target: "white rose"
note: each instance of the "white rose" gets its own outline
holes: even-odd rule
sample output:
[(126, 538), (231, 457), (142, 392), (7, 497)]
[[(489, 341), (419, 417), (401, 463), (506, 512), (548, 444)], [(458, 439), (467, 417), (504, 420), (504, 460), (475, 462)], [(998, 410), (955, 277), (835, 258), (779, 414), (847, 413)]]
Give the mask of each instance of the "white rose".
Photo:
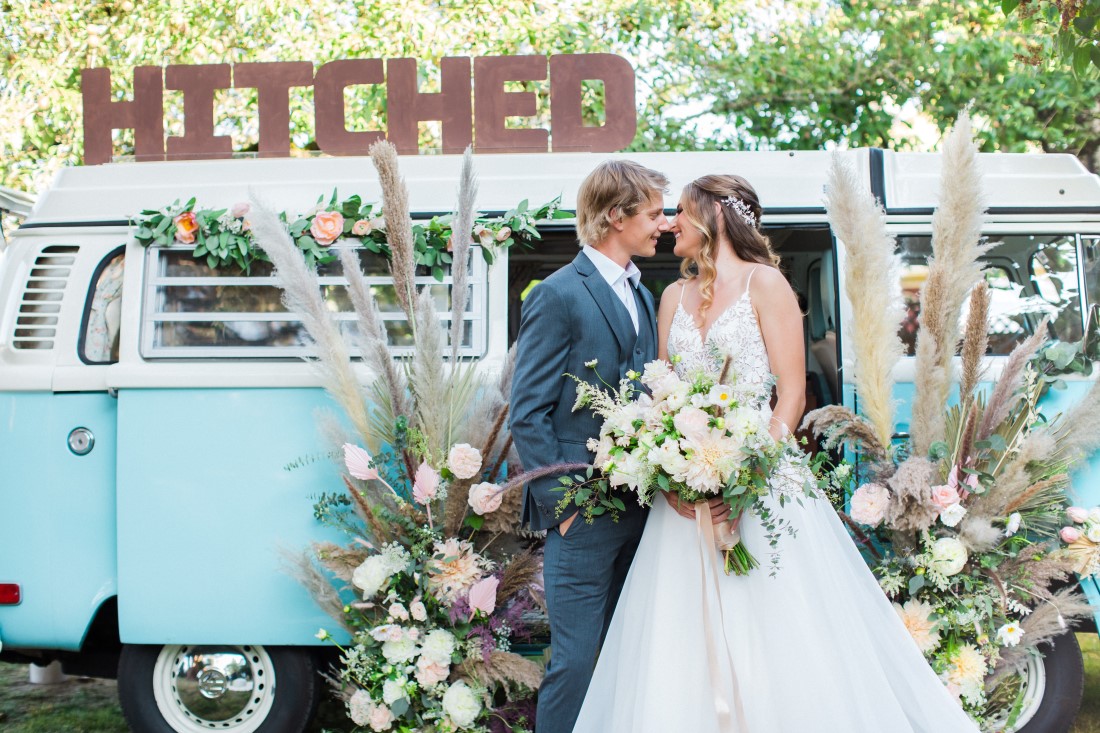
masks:
[(479, 450), (465, 443), (460, 443), (455, 445), (450, 449), (448, 457), (448, 466), (453, 474), (460, 479), (469, 479), (476, 475), (482, 466), (482, 458)]
[(449, 687), (442, 699), (442, 707), (444, 712), (458, 728), (469, 728), (475, 723), (482, 709), (482, 705), (473, 691), (463, 681), (458, 681)]
[(387, 679), (383, 684), (383, 700), (386, 704), (391, 706), (400, 699), (408, 699), (408, 695), (405, 688), (406, 680), (399, 680)]
[(958, 539), (946, 537), (938, 540), (934, 543), (931, 551), (933, 568), (945, 576), (952, 576), (960, 572), (965, 565), (968, 559), (966, 548)]
[(1091, 524), (1085, 534), (1086, 538), (1092, 542), (1096, 543), (1100, 543), (1100, 524)]
[(851, 507), (850, 517), (858, 523), (870, 526), (876, 526), (881, 523), (885, 515), (889, 500), (889, 491), (885, 486), (875, 483), (869, 483), (860, 486), (853, 494), (850, 501)]
[(395, 641), (387, 641), (382, 644), (381, 652), (387, 661), (394, 665), (403, 664), (410, 661), (416, 657), (418, 650), (416, 642), (411, 639), (406, 637)]
[(386, 582), (392, 574), (384, 557), (379, 555), (369, 557), (353, 571), (352, 580), (353, 585), (363, 591), (363, 599), (368, 600), (376, 594)]
[(940, 520), (945, 526), (954, 527), (959, 523), (967, 511), (960, 503), (956, 502), (941, 510), (940, 515)]
[(471, 487), (468, 498), (468, 503), (476, 514), (483, 515), (494, 512), (500, 507), (503, 497), (503, 493), (500, 487), (492, 483), (478, 483)]
[(442, 629), (437, 629), (428, 633), (424, 640), (421, 650), (422, 656), (442, 666), (447, 666), (451, 663), (451, 659), (456, 646), (456, 638), (449, 632)]
[(389, 730), (394, 722), (395, 717), (387, 705), (377, 705), (371, 710), (369, 721), (370, 728), (378, 733)]

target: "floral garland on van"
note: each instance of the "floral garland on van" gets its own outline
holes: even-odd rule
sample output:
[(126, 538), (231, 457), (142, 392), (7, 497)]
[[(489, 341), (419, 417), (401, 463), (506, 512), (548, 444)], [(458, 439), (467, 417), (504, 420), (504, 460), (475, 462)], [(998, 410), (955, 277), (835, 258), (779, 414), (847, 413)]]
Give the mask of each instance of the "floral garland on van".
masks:
[[(267, 261), (267, 256), (256, 246), (249, 219), (250, 203), (242, 202), (220, 209), (197, 209), (195, 197), (182, 204), (178, 200), (160, 210), (144, 210), (136, 220), (135, 238), (142, 246), (184, 244), (195, 244), (194, 258), (205, 261), (211, 269), (235, 267), (247, 274), (254, 260)], [(341, 239), (358, 239), (367, 250), (392, 258), (385, 218), (380, 205), (364, 202), (357, 194), (340, 200), (335, 189), (328, 201), (322, 196), (309, 211), (291, 220), (284, 211), (280, 217), (309, 264), (329, 262), (337, 258), (329, 249)], [(526, 199), (500, 217), (475, 217), (471, 235), (480, 243), (483, 257), (491, 265), (496, 254), (518, 244), (529, 249), (541, 238), (535, 224), (540, 221), (571, 218), (575, 214), (560, 209), (560, 197), (533, 209)], [(436, 280), (442, 280), (445, 270), (452, 262), (452, 215), (434, 216), (427, 222), (413, 222), (412, 229), (415, 245), (415, 264), (429, 268)]]

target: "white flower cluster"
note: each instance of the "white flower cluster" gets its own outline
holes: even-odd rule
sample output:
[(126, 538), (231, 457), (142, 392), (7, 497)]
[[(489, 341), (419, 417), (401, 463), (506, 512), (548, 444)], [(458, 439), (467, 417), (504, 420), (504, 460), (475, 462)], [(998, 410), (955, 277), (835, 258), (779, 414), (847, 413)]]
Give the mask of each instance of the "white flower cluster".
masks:
[(407, 568), (411, 559), (407, 550), (398, 544), (394, 543), (385, 546), (380, 553), (369, 557), (352, 572), (352, 584), (363, 592), (363, 599), (368, 600), (375, 596), (386, 584), (393, 575)]

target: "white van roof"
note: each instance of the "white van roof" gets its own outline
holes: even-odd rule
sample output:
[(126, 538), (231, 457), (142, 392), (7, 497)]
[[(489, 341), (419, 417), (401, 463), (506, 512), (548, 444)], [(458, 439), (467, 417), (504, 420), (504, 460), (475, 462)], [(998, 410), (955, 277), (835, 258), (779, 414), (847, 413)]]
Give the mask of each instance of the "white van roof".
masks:
[[(221, 208), (246, 199), (252, 189), (278, 209), (299, 214), (337, 189), (341, 197), (357, 194), (365, 201), (380, 201), (380, 189), (369, 157), (319, 158), (299, 158), (121, 163), (63, 169), (27, 218), (28, 227), (102, 222), (123, 223), (146, 209), (156, 209), (196, 196), (200, 208)], [(819, 151), (770, 151), (766, 152), (701, 152), (598, 154), (573, 153), (476, 155), (475, 168), (479, 180), (478, 209), (483, 212), (503, 212), (525, 198), (537, 206), (561, 195), (563, 208), (574, 209), (579, 182), (601, 161), (608, 158), (628, 158), (666, 173), (672, 182), (665, 204), (674, 209), (682, 185), (706, 173), (738, 173), (755, 185), (766, 212), (811, 213), (822, 211), (823, 190), (830, 153)], [(990, 213), (1028, 213), (1037, 209), (1100, 214), (1100, 180), (1071, 155), (991, 153), (978, 156), (984, 170)], [(850, 150), (867, 185), (886, 203), (891, 213), (914, 213), (932, 209), (936, 204), (941, 155), (934, 153), (899, 153), (874, 149)], [(462, 156), (423, 155), (401, 157), (401, 169), (409, 188), (412, 212), (424, 215), (452, 210)]]

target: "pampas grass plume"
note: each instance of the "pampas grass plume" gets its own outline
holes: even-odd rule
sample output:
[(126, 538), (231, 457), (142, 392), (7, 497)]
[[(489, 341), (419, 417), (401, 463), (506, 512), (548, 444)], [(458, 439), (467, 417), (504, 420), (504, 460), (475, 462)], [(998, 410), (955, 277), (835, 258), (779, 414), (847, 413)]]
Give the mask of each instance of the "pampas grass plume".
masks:
[(477, 192), (477, 182), (473, 171), (472, 146), (468, 146), (463, 157), (459, 188), (458, 203), (452, 222), (452, 316), (450, 333), (452, 368), (457, 361), (457, 355), (465, 324), (464, 315), (467, 303), (468, 273), (475, 204)]
[(853, 309), (849, 335), (854, 351), (855, 377), (861, 412), (866, 416), (880, 445), (889, 445), (894, 429), (893, 369), (902, 354), (902, 345), (897, 333), (903, 314), (894, 236), (887, 231), (885, 213), (881, 205), (861, 183), (851, 164), (841, 153), (833, 153), (828, 173), (826, 208), (833, 227), (845, 248), (845, 291)]
[(383, 198), (383, 215), (386, 227), (387, 238), (391, 251), (390, 271), (393, 276), (396, 295), (410, 323), (414, 320), (415, 296), (415, 246), (406, 185), (399, 171), (397, 150), (393, 144), (383, 139), (371, 145), (369, 152), (378, 174)]

